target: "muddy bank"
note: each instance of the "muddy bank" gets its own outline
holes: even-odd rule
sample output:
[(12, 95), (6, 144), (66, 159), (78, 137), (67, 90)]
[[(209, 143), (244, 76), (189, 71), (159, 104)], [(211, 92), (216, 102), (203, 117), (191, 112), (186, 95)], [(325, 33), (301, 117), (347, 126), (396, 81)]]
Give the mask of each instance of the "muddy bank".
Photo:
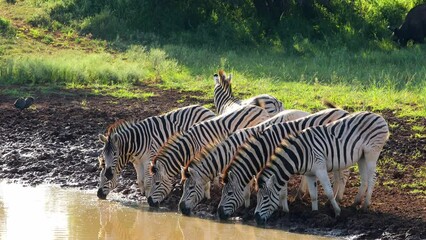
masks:
[[(36, 95), (35, 104), (30, 109), (19, 111), (13, 107), (14, 99), (0, 95), (0, 179), (18, 179), (28, 184), (53, 183), (66, 187), (78, 187), (84, 189), (92, 189), (97, 187), (98, 175), (97, 157), (102, 146), (98, 140), (98, 134), (104, 132), (107, 126), (118, 119), (135, 117), (142, 118), (160, 114), (174, 108), (199, 103), (194, 99), (173, 91), (163, 91), (147, 101), (119, 99), (71, 92), (54, 95)], [(409, 193), (410, 188), (400, 186), (426, 180), (418, 177), (418, 170), (426, 167), (426, 138), (414, 137), (412, 126), (426, 126), (426, 118), (411, 121), (395, 117), (391, 111), (381, 112), (391, 126), (392, 135), (383, 152), (379, 161), (380, 170), (372, 201), (371, 212), (365, 213), (350, 207), (356, 193), (359, 182), (359, 174), (351, 173), (342, 205), (342, 216), (336, 219), (332, 217), (332, 209), (325, 205), (326, 201), (324, 194), (319, 194), (321, 204), (319, 212), (311, 213), (309, 201), (292, 201), (296, 190), (292, 186), (289, 190), (291, 214), (276, 213), (268, 223), (268, 227), (298, 232), (315, 231), (322, 233), (333, 231), (338, 236), (356, 236), (360, 239), (380, 238), (385, 239), (426, 239), (426, 196), (421, 193)], [(135, 182), (136, 177), (131, 165), (123, 172), (119, 187), (115, 191), (128, 199), (144, 201), (137, 189)], [(205, 200), (196, 208), (195, 215), (204, 218), (215, 218), (216, 207), (220, 199), (220, 187), (216, 186), (213, 191), (211, 200)], [(247, 210), (242, 209), (234, 216), (250, 224), (254, 224), (253, 215), (256, 197), (252, 197), (252, 206)], [(172, 194), (162, 205), (176, 211), (181, 189), (178, 184)], [(397, 161), (387, 161), (391, 157)]]

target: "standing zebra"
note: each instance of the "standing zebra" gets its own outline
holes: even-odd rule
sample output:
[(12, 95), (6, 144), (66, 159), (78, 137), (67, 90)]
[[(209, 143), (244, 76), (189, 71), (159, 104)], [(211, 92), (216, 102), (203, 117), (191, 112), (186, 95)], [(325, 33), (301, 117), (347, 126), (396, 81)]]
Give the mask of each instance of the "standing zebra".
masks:
[(189, 215), (192, 208), (196, 206), (205, 196), (209, 199), (210, 197), (210, 182), (217, 177), (231, 160), (241, 145), (250, 137), (262, 131), (267, 127), (273, 124), (291, 121), (309, 115), (307, 112), (296, 110), (284, 110), (273, 117), (253, 127), (241, 129), (235, 132), (217, 145), (205, 147), (201, 153), (186, 164), (182, 171), (183, 193), (179, 203), (179, 208), (182, 213), (186, 215)]
[(312, 203), (312, 210), (318, 210), (317, 189), (316, 178), (318, 178), (324, 190), (334, 209), (335, 215), (339, 217), (341, 211), (334, 197), (330, 181), (327, 175), (327, 171), (336, 171), (347, 168), (358, 162), (361, 181), (358, 193), (355, 198), (354, 206), (359, 205), (366, 192), (363, 209), (367, 209), (370, 203), (375, 181), (376, 164), (381, 151), (389, 136), (389, 131), (387, 123), (384, 118), (379, 115), (368, 112), (358, 112), (350, 115), (335, 122), (322, 126), (313, 127), (305, 130), (293, 137), (283, 140), (276, 150), (269, 163), (259, 175), (257, 180), (258, 186), (257, 206), (255, 212), (255, 219), (258, 224), (263, 224), (280, 205), (284, 207), (284, 211), (288, 211), (287, 200), (287, 182), (292, 174), (304, 174), (307, 178), (309, 191)]
[(249, 105), (241, 107), (235, 111), (218, 116), (210, 120), (198, 123), (182, 134), (175, 135), (158, 153), (152, 161), (151, 171), (153, 175), (153, 184), (148, 199), (149, 206), (156, 207), (172, 190), (174, 177), (180, 173), (181, 166), (185, 166), (188, 161), (207, 144), (214, 144), (239, 129), (254, 126), (270, 117), (265, 110), (257, 106)]
[(298, 132), (306, 128), (319, 125), (323, 125), (344, 117), (349, 113), (340, 109), (333, 108), (324, 110), (295, 121), (273, 125), (264, 130), (262, 133), (249, 139), (240, 149), (231, 162), (224, 171), (223, 183), (225, 184), (222, 191), (221, 200), (218, 207), (218, 214), (221, 219), (226, 219), (238, 208), (244, 204), (247, 208), (250, 204), (250, 189), (251, 183), (255, 176), (265, 165), (269, 161), (270, 157), (282, 139)]
[(283, 109), (282, 103), (275, 98), (269, 95), (265, 94), (259, 95), (242, 101), (238, 99), (233, 96), (232, 91), (231, 83), (232, 75), (226, 77), (224, 70), (220, 70), (219, 74), (214, 74), (215, 87), (214, 90), (214, 103), (216, 107), (218, 114), (222, 114), (226, 112), (232, 111), (241, 106), (248, 105), (255, 105), (264, 108), (268, 113), (271, 117), (282, 111)]
[(142, 120), (132, 120), (128, 121), (120, 120), (109, 126), (107, 130), (106, 136), (102, 135), (98, 136), (104, 145), (101, 155), (99, 158), (101, 170), (97, 195), (100, 199), (105, 199), (108, 194), (117, 184), (117, 177), (128, 162), (132, 162), (137, 174), (137, 182), (142, 194), (150, 188), (150, 182), (147, 178), (149, 160), (155, 155), (157, 151), (170, 136), (177, 132), (189, 129), (193, 124), (215, 117), (214, 113), (206, 108), (197, 105), (193, 105), (172, 111), (163, 115), (150, 117)]

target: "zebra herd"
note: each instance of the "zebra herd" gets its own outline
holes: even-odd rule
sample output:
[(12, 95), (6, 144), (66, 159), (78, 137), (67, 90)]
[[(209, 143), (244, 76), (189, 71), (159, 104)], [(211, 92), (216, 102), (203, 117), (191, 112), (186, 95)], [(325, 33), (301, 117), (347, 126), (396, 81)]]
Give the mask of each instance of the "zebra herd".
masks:
[[(241, 101), (233, 96), (231, 86), (232, 74), (228, 78), (222, 70), (215, 74), (214, 102), (218, 115), (206, 108), (196, 105), (181, 108), (159, 116), (155, 116), (140, 120), (118, 121), (107, 128), (106, 134), (98, 136), (104, 144), (99, 160), (101, 170), (97, 195), (100, 199), (105, 199), (110, 191), (117, 186), (117, 179), (126, 164), (132, 163), (136, 171), (138, 186), (152, 208), (158, 206), (171, 191), (176, 178), (180, 173), (183, 192), (178, 208), (183, 214), (190, 215), (192, 209), (204, 198), (210, 198), (210, 184), (220, 177), (223, 185), (221, 199), (217, 211), (220, 219), (228, 219), (240, 206), (250, 206), (250, 196), (253, 184), (257, 193), (257, 203), (255, 211), (255, 219), (258, 224), (264, 224), (274, 211), (281, 207), (284, 211), (289, 212), (287, 200), (287, 184), (291, 176), (297, 174), (303, 176), (298, 192), (299, 197), (309, 192), (313, 210), (318, 210), (317, 189), (316, 183), (318, 179), (334, 210), (335, 216), (339, 216), (340, 212), (338, 202), (342, 199), (348, 174), (347, 169), (357, 163), (361, 177), (361, 183), (353, 205), (358, 206), (363, 201), (362, 209), (367, 209), (370, 204), (375, 180), (376, 164), (380, 153), (389, 135), (388, 125), (382, 116), (369, 112), (349, 113), (328, 104), (329, 108), (312, 114), (298, 110), (284, 110), (281, 102), (269, 95), (265, 94)], [(333, 172), (333, 187), (328, 175)]]

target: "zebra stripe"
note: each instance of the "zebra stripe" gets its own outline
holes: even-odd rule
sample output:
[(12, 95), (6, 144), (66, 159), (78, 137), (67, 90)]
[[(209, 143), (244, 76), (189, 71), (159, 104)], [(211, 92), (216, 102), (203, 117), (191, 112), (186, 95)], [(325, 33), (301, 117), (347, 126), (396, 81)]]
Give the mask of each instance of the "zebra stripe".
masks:
[(342, 119), (324, 126), (313, 127), (305, 130), (295, 136), (285, 140), (278, 146), (272, 159), (258, 177), (258, 201), (255, 213), (257, 223), (263, 224), (281, 203), (287, 203), (287, 182), (292, 174), (303, 174), (307, 176), (309, 191), (312, 200), (312, 210), (318, 210), (316, 178), (318, 178), (333, 207), (336, 216), (340, 215), (340, 209), (334, 197), (330, 182), (327, 176), (327, 171), (344, 169), (358, 163), (361, 179), (361, 184), (353, 205), (359, 205), (366, 192), (363, 208), (367, 209), (370, 203), (375, 181), (376, 164), (381, 151), (389, 136), (389, 131), (387, 123), (384, 118), (379, 115), (369, 112), (362, 112), (352, 114)]
[(159, 151), (157, 155), (153, 160), (151, 170), (153, 174), (153, 186), (148, 198), (148, 203), (152, 206), (157, 206), (170, 192), (172, 188), (175, 176), (179, 174), (181, 166), (185, 166), (188, 161), (199, 151), (208, 144), (216, 143), (230, 134), (239, 129), (253, 126), (267, 119), (269, 116), (265, 110), (256, 106), (250, 105), (239, 108), (233, 112), (218, 116), (210, 120), (202, 122), (193, 126), (189, 130), (182, 134), (175, 136)]
[(214, 90), (214, 103), (216, 107), (218, 114), (221, 114), (232, 111), (241, 106), (250, 105), (255, 105), (264, 108), (268, 113), (271, 117), (282, 111), (283, 109), (282, 103), (275, 98), (269, 95), (265, 94), (259, 95), (242, 101), (238, 99), (233, 96), (232, 91), (231, 83), (232, 75), (227, 78), (224, 71), (220, 69), (219, 74), (214, 74), (215, 87)]
[(99, 136), (104, 145), (101, 155), (99, 158), (101, 171), (99, 180), (98, 197), (104, 200), (108, 194), (117, 184), (117, 177), (128, 162), (132, 162), (137, 174), (137, 182), (142, 193), (150, 188), (149, 175), (147, 171), (149, 162), (148, 160), (152, 158), (163, 143), (173, 134), (179, 131), (187, 130), (196, 123), (215, 117), (214, 113), (206, 108), (196, 105), (186, 107), (177, 109), (163, 115), (150, 117), (142, 120), (130, 120), (128, 121), (120, 120), (109, 126), (107, 130), (106, 136), (102, 135)]
[(181, 175), (183, 184), (183, 193), (179, 203), (179, 208), (182, 213), (186, 215), (189, 215), (192, 208), (196, 206), (204, 197), (210, 198), (210, 181), (218, 176), (229, 162), (237, 151), (238, 148), (250, 137), (262, 131), (267, 127), (273, 124), (291, 121), (309, 115), (309, 113), (298, 110), (284, 110), (273, 117), (253, 127), (241, 129), (235, 132), (217, 145), (204, 148), (199, 154), (188, 162), (183, 170)]
[(223, 181), (225, 184), (222, 191), (221, 200), (218, 207), (218, 214), (221, 219), (227, 219), (238, 208), (244, 204), (247, 208), (250, 204), (250, 183), (255, 175), (265, 166), (276, 147), (282, 139), (298, 132), (308, 127), (329, 123), (346, 116), (349, 112), (339, 109), (332, 108), (324, 110), (295, 121), (273, 125), (264, 130), (262, 133), (249, 139), (240, 149), (231, 162), (223, 172), (224, 174)]

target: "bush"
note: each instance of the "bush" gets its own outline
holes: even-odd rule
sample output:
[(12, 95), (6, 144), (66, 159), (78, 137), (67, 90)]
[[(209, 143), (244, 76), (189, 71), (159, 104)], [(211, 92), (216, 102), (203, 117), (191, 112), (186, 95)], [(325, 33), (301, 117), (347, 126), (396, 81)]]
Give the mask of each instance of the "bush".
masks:
[(111, 40), (115, 39), (120, 36), (124, 36), (126, 33), (126, 25), (124, 21), (111, 14), (110, 10), (104, 10), (98, 14), (97, 14), (92, 17), (86, 18), (81, 25), (81, 33), (86, 34), (90, 33), (94, 36), (100, 38)]
[(14, 27), (11, 25), (10, 21), (4, 18), (0, 17), (0, 35), (7, 37), (11, 37), (15, 36), (16, 32)]
[(244, 0), (223, 1), (215, 0), (198, 1), (192, 0), (173, 1), (159, 0), (64, 0), (54, 3), (50, 10), (50, 18), (64, 24), (72, 24), (77, 23), (81, 28), (82, 33), (91, 33), (95, 36), (107, 39), (114, 39), (119, 35), (121, 39), (128, 40), (135, 36), (134, 32), (155, 34), (165, 41), (175, 40), (188, 42), (192, 44), (209, 44), (215, 46), (245, 45), (254, 46), (261, 44), (280, 43), (284, 48), (292, 49), (295, 44), (294, 39), (308, 39), (312, 43), (323, 41), (330, 45), (342, 45), (351, 49), (363, 48), (367, 46), (379, 47), (376, 43), (389, 38), (388, 25), (399, 25), (409, 9), (421, 2), (421, 0), (389, 0), (377, 1), (355, 0), (316, 0), (306, 1), (292, 0), (288, 1)]

